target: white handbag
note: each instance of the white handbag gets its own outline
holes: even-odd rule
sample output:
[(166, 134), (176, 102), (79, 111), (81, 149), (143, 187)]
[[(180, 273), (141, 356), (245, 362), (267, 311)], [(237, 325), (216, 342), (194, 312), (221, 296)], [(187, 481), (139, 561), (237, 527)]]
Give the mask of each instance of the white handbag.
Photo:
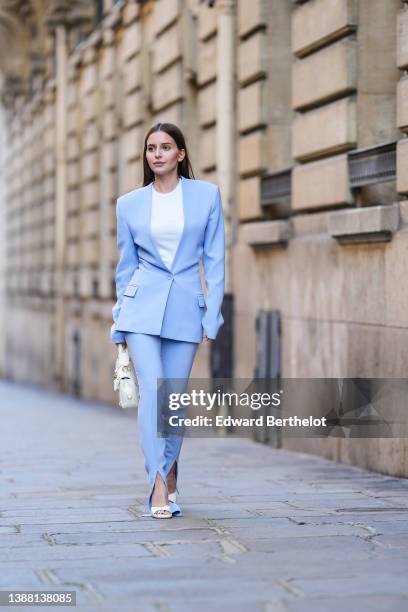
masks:
[(139, 400), (139, 390), (133, 364), (129, 356), (128, 349), (121, 344), (117, 344), (118, 352), (115, 368), (113, 384), (113, 388), (119, 392), (119, 405), (122, 409), (137, 408)]

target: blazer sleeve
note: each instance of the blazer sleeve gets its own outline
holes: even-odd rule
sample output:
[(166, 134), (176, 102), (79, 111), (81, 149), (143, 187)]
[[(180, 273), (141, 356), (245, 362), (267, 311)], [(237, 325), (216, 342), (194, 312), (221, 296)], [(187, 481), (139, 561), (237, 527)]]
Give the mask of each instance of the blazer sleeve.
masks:
[(114, 323), (111, 328), (111, 342), (116, 343), (125, 342), (125, 338), (124, 333), (116, 329), (116, 322), (118, 318), (123, 298), (123, 294), (126, 287), (134, 272), (139, 266), (139, 260), (137, 252), (137, 248), (134, 242), (132, 234), (121, 210), (120, 201), (119, 197), (116, 207), (117, 229), (117, 246), (119, 253), (119, 259), (117, 264), (115, 277), (116, 285), (116, 294), (117, 300), (112, 310), (112, 314)]
[(217, 186), (217, 191), (209, 216), (206, 227), (204, 236), (203, 255), (203, 265), (207, 289), (206, 303), (207, 309), (202, 321), (202, 325), (209, 339), (215, 340), (219, 329), (224, 324), (224, 319), (221, 312), (224, 294), (225, 272), (225, 233), (223, 209), (221, 199), (220, 189)]

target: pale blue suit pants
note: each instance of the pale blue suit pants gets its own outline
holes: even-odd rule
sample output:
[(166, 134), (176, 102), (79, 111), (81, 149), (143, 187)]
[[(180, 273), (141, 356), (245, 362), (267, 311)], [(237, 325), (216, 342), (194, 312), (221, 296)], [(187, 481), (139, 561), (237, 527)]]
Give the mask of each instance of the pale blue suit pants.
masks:
[[(183, 439), (182, 435), (162, 437), (157, 433), (157, 417), (158, 403), (157, 378), (184, 379), (186, 384), (179, 380), (177, 385), (184, 384), (183, 389), (178, 385), (177, 390), (183, 392), (187, 384), (199, 343), (189, 342), (166, 338), (156, 335), (140, 333), (124, 332), (130, 356), (136, 372), (139, 388), (138, 425), (141, 446), (143, 451), (150, 490), (147, 505), (148, 513), (151, 509), (151, 499), (156, 478), (158, 471), (167, 487), (167, 476), (176, 461), (175, 471), (176, 483), (178, 476), (178, 461)], [(168, 501), (174, 516), (183, 516), (178, 504)]]

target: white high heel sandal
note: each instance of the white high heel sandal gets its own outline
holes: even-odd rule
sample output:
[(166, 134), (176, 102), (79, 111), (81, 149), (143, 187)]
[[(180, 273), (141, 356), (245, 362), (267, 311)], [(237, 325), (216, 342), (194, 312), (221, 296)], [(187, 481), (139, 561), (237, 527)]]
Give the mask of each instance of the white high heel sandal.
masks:
[[(156, 507), (152, 506), (151, 509), (152, 516), (154, 516), (154, 518), (171, 518), (172, 516), (171, 510), (169, 505), (167, 503), (167, 505)], [(170, 501), (176, 503), (177, 495), (177, 491), (175, 491), (171, 493), (168, 493), (168, 501)], [(158, 510), (167, 510), (171, 513), (169, 517), (166, 513), (166, 515), (160, 515), (156, 514)]]
[[(169, 505), (167, 503), (166, 505), (158, 506), (151, 506), (151, 516), (155, 518), (164, 519), (172, 518), (172, 512)], [(170, 514), (159, 514), (160, 511), (166, 511)]]
[[(155, 518), (161, 519), (165, 519), (172, 518), (173, 514), (169, 504), (165, 504), (167, 505), (157, 506), (151, 506), (151, 516)], [(169, 494), (168, 495), (168, 501), (176, 502), (176, 492), (173, 493)], [(160, 511), (167, 511), (167, 513), (165, 514), (160, 514)]]

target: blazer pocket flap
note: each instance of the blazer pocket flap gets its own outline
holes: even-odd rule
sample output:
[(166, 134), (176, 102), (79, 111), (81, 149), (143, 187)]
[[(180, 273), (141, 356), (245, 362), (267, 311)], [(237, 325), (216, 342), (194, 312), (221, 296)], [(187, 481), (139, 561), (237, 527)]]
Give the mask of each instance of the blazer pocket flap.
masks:
[(124, 293), (125, 296), (134, 297), (135, 294), (138, 288), (138, 285), (132, 284), (128, 284), (128, 285), (125, 290)]
[(203, 294), (199, 294), (198, 297), (198, 303), (200, 307), (205, 307), (206, 304), (205, 303), (204, 295)]

